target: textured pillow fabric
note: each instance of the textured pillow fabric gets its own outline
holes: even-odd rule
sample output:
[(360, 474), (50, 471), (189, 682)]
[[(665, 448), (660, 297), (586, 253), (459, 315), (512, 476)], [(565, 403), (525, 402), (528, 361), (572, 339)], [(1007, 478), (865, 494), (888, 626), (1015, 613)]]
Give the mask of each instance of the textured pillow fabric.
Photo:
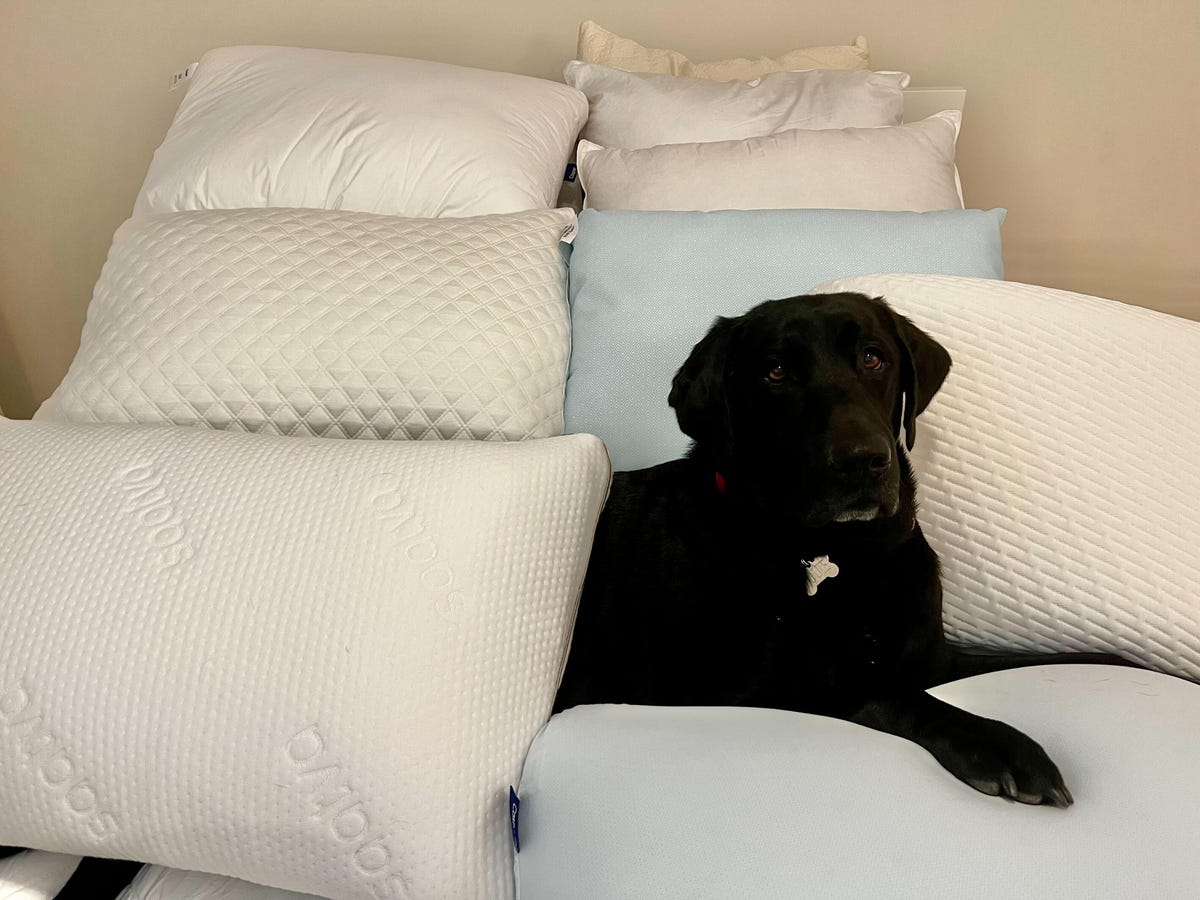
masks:
[(651, 147), (660, 144), (736, 140), (797, 128), (811, 129), (899, 125), (903, 116), (903, 89), (910, 79), (902, 73), (820, 70), (776, 73), (753, 81), (726, 84), (695, 78), (633, 73), (573, 60), (564, 69), (565, 82), (585, 93), (589, 102), (589, 115), (581, 137), (604, 147), (629, 149)]
[(58, 391), (55, 418), (71, 421), (169, 423), (274, 433), (376, 438), (520, 439), (561, 434), (563, 389), (570, 344), (565, 268), (558, 241), (575, 226), (574, 212), (557, 209), (490, 217), (414, 220), (346, 212), (250, 209), (183, 213), (131, 219), (118, 231), (90, 305), (79, 351)]
[(691, 212), (587, 211), (582, 212), (571, 258), (572, 353), (566, 396), (566, 431), (597, 434), (605, 440), (617, 470), (641, 468), (681, 457), (689, 446), (666, 402), (672, 376), (718, 315), (736, 315), (765, 300), (799, 295), (827, 279), (847, 274), (887, 271), (929, 272), (1002, 278), (1000, 231), (1004, 211), (953, 210), (924, 213), (819, 210)]
[(776, 72), (815, 69), (869, 70), (870, 57), (866, 39), (860, 35), (849, 46), (820, 46), (794, 50), (775, 58), (761, 57), (754, 59), (739, 58), (695, 63), (678, 51), (648, 48), (628, 38), (621, 37), (589, 20), (582, 23), (579, 30), (577, 58), (582, 61), (634, 72), (683, 76), (719, 81), (746, 81)]
[(919, 479), (922, 529), (942, 559), (947, 633), (958, 641), (1025, 650), (1111, 650), (1165, 671), (1200, 680), (1200, 430), (1200, 368), (1179, 362), (1200, 358), (1200, 324), (1120, 303), (1024, 284), (909, 275), (851, 278), (820, 285), (815, 291), (856, 291), (883, 297), (942, 342), (955, 360), (951, 375), (923, 417), (913, 456)]
[(669, 144), (638, 150), (607, 149), (586, 141), (580, 143), (577, 158), (586, 207), (598, 209), (677, 210), (818, 208), (928, 211), (962, 207), (955, 162), (955, 144), (961, 114), (949, 110), (916, 123), (886, 127), (788, 131), (736, 141)]
[(182, 210), (257, 207), (304, 207), (351, 210), (415, 217), (474, 216), (553, 206), (571, 148), (588, 111), (585, 98), (563, 84), (517, 75), (386, 56), (279, 47), (229, 47), (205, 53), (163, 143), (156, 152), (135, 204), (134, 215)]
[(603, 445), (590, 435), (507, 443), (337, 441), (224, 433), (201, 429), (0, 422), (0, 805), (0, 844), (142, 860), (336, 898), (514, 896), (506, 799), (533, 736), (550, 714), (609, 472)]
[(830, 718), (767, 709), (583, 706), (554, 717), (534, 742), (522, 773), (518, 881), (522, 900), (646, 897), (697, 900), (827, 898), (1107, 898), (1190, 897), (1196, 893), (1195, 849), (1200, 786), (1194, 737), (1200, 727), (1200, 687), (1168, 676), (1115, 667), (1073, 665), (1010, 670), (943, 685), (930, 692), (950, 703), (1009, 723), (1038, 738), (1061, 768), (1077, 802), (1068, 812), (987, 798), (956, 780), (917, 744)]

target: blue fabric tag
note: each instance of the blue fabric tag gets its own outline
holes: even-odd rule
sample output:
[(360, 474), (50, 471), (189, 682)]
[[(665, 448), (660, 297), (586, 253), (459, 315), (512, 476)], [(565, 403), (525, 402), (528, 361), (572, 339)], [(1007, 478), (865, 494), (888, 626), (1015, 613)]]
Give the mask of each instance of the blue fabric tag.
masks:
[(573, 163), (568, 163), (564, 176), (564, 181), (574, 183), (577, 177), (577, 166)]
[(514, 848), (516, 853), (520, 853), (519, 824), (519, 819), (520, 801), (513, 787), (510, 785), (509, 800), (509, 811), (511, 835)]

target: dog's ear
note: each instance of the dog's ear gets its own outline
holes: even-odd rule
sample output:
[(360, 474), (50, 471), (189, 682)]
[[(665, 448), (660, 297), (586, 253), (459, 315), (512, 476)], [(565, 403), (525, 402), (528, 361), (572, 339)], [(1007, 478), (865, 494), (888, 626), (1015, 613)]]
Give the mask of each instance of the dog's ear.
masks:
[(667, 402), (675, 411), (680, 428), (690, 438), (721, 458), (728, 458), (732, 447), (732, 435), (726, 389), (726, 382), (732, 346), (740, 319), (719, 317), (702, 340), (695, 345), (686, 361), (674, 377)]
[(927, 406), (943, 383), (951, 367), (951, 357), (944, 347), (908, 319), (889, 308), (902, 349), (901, 370), (901, 397), (893, 414), (893, 428), (898, 439), (901, 420), (900, 402), (903, 403), (903, 421), (907, 449), (911, 450), (915, 443), (915, 419)]

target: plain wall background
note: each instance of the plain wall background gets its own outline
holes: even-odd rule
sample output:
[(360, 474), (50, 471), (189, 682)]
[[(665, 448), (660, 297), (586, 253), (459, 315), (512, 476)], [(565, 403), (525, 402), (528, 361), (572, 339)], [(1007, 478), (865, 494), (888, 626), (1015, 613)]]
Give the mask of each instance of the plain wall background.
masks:
[(1193, 0), (994, 0), (989, 5), (940, 0), (843, 0), (821, 3), (769, 0), (729, 2), (614, 0), (599, 5), (573, 0), (242, 0), (0, 0), (0, 406), (11, 416), (26, 416), (56, 387), (77, 347), (87, 303), (115, 228), (127, 216), (152, 155), (183, 92), (167, 92), (167, 77), (217, 45), (265, 43), (407, 55), (554, 78), (574, 52), (578, 23), (587, 17), (650, 46), (674, 47), (698, 59), (779, 53), (798, 46), (845, 43), (863, 33), (871, 44), (873, 68), (908, 70), (916, 86), (962, 85), (969, 89), (958, 159), (968, 207), (1008, 207), (1004, 238), (1008, 278), (1102, 295), (1200, 319), (1200, 248), (1200, 4)]

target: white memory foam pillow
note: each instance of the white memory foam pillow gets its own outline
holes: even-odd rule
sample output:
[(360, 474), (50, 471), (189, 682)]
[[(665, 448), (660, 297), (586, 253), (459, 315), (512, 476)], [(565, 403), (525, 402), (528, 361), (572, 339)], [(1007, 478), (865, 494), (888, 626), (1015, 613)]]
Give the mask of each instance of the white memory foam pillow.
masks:
[(509, 443), (344, 441), (226, 433), (190, 428), (0, 422), (0, 844), (148, 861), (337, 898), (512, 897), (507, 797), (532, 738), (549, 714), (563, 664), (595, 525), (609, 483), (609, 463), (601, 441), (588, 435)]
[(182, 213), (132, 219), (119, 229), (94, 293), (79, 351), (58, 391), (54, 418), (67, 421), (168, 423), (276, 433), (378, 438), (520, 439), (560, 434), (570, 330), (560, 238), (574, 229), (574, 213), (559, 209), (464, 219), (412, 220), (349, 212), (249, 209)]
[(1029, 651), (1111, 650), (1164, 671), (1200, 680), (1200, 371), (1190, 360), (1200, 357), (1200, 324), (1120, 303), (1037, 286), (951, 276), (883, 275), (828, 281), (813, 292), (855, 291), (883, 297), (947, 347), (954, 363), (945, 384), (919, 420), (914, 453), (922, 529), (942, 560), (947, 634), (956, 641)]
[(253, 207), (316, 207), (421, 217), (484, 215), (553, 206), (565, 164), (587, 113), (587, 101), (578, 91), (558, 83), (524, 76), (397, 57), (281, 47), (250, 46), (215, 49), (204, 55), (162, 145), (157, 150), (135, 204), (134, 215), (182, 210)]
[(947, 110), (917, 123), (884, 127), (786, 131), (735, 141), (667, 144), (644, 149), (610, 149), (581, 140), (578, 151), (579, 176), (585, 195), (585, 207), (598, 209), (683, 210), (819, 208), (925, 211), (962, 208), (954, 153), (961, 113)]
[(660, 144), (734, 140), (798, 128), (812, 129), (896, 125), (903, 119), (903, 88), (908, 85), (909, 75), (896, 72), (817, 70), (772, 73), (748, 82), (725, 83), (681, 76), (632, 73), (601, 65), (572, 61), (564, 68), (564, 80), (587, 95), (590, 113), (580, 137), (609, 148), (644, 148)]

